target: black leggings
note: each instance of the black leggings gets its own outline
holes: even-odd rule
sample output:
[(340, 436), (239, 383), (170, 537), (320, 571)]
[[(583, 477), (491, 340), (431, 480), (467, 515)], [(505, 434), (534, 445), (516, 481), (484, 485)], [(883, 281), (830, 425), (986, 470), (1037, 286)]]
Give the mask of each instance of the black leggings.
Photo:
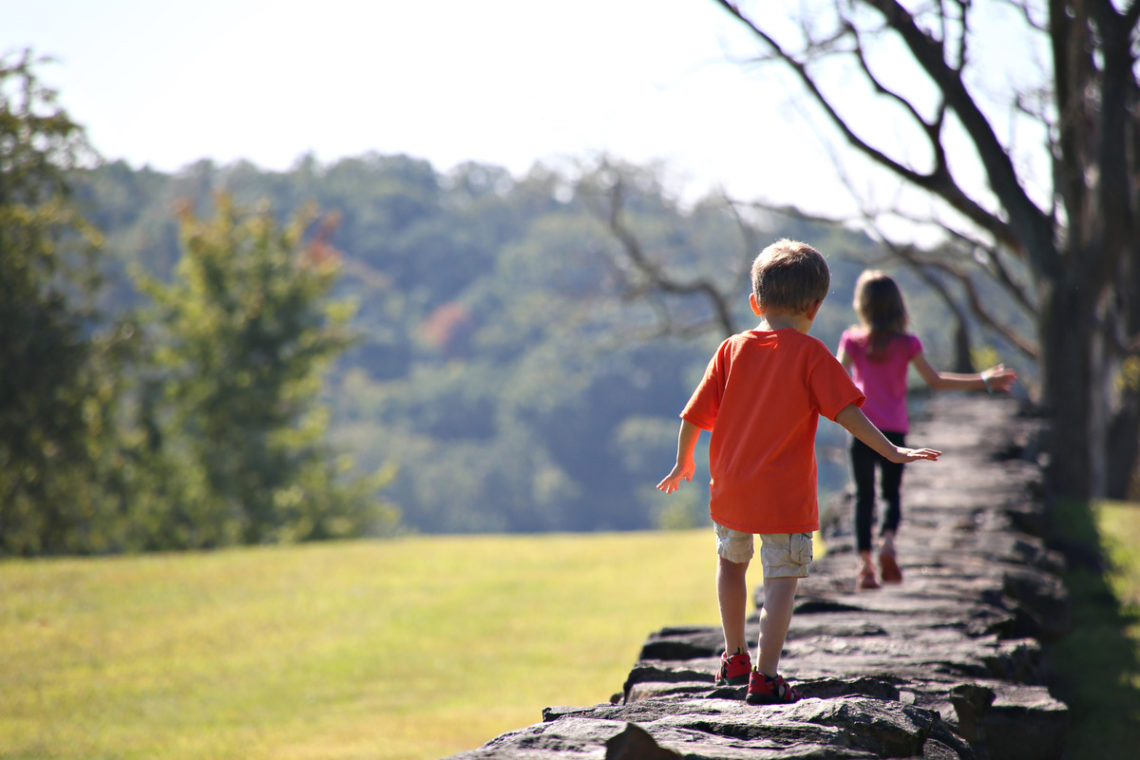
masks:
[[(875, 510), (875, 497), (874, 492), (876, 463), (880, 469), (880, 492), (887, 507), (882, 523), (881, 533), (891, 532), (896, 534), (901, 518), (901, 503), (900, 490), (904, 465), (890, 462), (857, 439), (852, 439), (850, 452), (856, 489), (856, 508), (855, 523), (857, 550), (870, 552)], [(905, 434), (883, 431), (886, 438), (898, 446), (905, 446)]]

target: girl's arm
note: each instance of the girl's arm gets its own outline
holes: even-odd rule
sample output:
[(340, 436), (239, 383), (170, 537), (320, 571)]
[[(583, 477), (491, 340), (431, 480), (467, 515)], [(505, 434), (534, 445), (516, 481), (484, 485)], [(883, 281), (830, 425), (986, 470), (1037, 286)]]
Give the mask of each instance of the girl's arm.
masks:
[(1008, 392), (1016, 378), (1016, 373), (999, 364), (980, 373), (960, 373), (940, 372), (930, 364), (922, 352), (912, 358), (911, 362), (924, 381), (934, 390), (980, 390)]
[(850, 374), (852, 363), (852, 359), (843, 348), (841, 344), (837, 352), (836, 358), (846, 371)]
[(676, 462), (671, 472), (661, 481), (657, 484), (657, 488), (666, 493), (672, 493), (677, 490), (682, 480), (691, 481), (695, 471), (694, 451), (701, 429), (686, 420), (682, 419), (678, 437), (677, 457)]
[(848, 430), (853, 436), (890, 461), (896, 463), (904, 463), (922, 459), (936, 461), (943, 452), (927, 448), (916, 449), (897, 446), (889, 441), (875, 425), (869, 421), (856, 404), (849, 404), (835, 416), (834, 421)]

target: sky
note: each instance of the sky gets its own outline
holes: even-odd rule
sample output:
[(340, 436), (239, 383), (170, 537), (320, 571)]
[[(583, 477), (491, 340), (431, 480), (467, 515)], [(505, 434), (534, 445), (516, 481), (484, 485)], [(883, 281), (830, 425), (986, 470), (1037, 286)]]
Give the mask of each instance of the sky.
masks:
[[(742, 27), (710, 0), (465, 0), (348, 2), (344, 0), (197, 0), (192, 4), (131, 0), (0, 0), (0, 54), (27, 48), (56, 60), (37, 69), (41, 80), (59, 90), (61, 102), (105, 158), (172, 172), (206, 157), (222, 165), (244, 158), (265, 169), (284, 170), (310, 151), (323, 163), (372, 151), (427, 159), (441, 173), (466, 160), (499, 165), (520, 177), (536, 163), (588, 160), (604, 153), (639, 163), (662, 161), (673, 189), (690, 198), (721, 186), (736, 197), (819, 207), (823, 194), (817, 172), (830, 169), (818, 135), (796, 112), (797, 94), (779, 77), (739, 62), (744, 51), (756, 51)], [(795, 8), (794, 0), (767, 6)]]

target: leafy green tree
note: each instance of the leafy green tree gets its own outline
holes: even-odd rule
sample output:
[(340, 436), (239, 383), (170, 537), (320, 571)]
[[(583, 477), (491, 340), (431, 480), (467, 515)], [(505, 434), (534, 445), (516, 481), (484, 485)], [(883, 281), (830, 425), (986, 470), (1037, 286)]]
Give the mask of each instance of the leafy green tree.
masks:
[(114, 413), (119, 392), (117, 332), (97, 332), (92, 305), (97, 283), (95, 263), (99, 233), (81, 216), (73, 202), (68, 173), (92, 155), (81, 128), (57, 102), (55, 93), (39, 83), (34, 70), (41, 61), (27, 51), (0, 60), (0, 555), (100, 551), (111, 547), (116, 505), (104, 479), (115, 470)]
[(347, 326), (353, 306), (328, 299), (339, 272), (339, 255), (325, 242), (330, 228), (323, 224), (307, 242), (303, 236), (314, 220), (313, 213), (300, 214), (290, 223), (281, 227), (266, 208), (244, 212), (222, 193), (213, 219), (198, 220), (188, 208), (182, 212), (183, 256), (169, 285), (140, 274), (139, 283), (156, 304), (155, 371), (144, 386), (141, 419), (152, 432), (150, 450), (167, 479), (158, 485), (166, 492), (149, 524), (161, 532), (149, 541), (195, 547), (348, 537), (395, 527), (397, 512), (379, 502), (376, 494), (388, 475), (352, 478), (350, 462), (337, 457), (325, 441), (328, 415), (318, 399), (324, 369), (352, 342)]

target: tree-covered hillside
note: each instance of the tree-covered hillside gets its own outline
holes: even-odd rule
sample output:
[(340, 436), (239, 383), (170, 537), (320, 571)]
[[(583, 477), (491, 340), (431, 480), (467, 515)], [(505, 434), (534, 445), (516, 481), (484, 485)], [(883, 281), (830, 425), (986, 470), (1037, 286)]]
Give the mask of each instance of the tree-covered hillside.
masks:
[[(498, 167), (468, 164), (443, 173), (415, 158), (371, 154), (323, 165), (306, 156), (287, 172), (269, 172), (245, 163), (221, 167), (204, 160), (172, 176), (115, 162), (84, 173), (78, 188), (91, 220), (105, 235), (107, 286), (102, 305), (113, 314), (145, 303), (135, 283), (140, 271), (160, 281), (170, 279), (180, 255), (176, 207), (211, 215), (219, 191), (246, 208), (266, 207), (281, 220), (293, 218), (309, 202), (336, 222), (318, 231), (341, 261), (335, 295), (356, 304), (350, 327), (357, 340), (326, 376), (322, 397), (331, 409), (330, 442), (355, 457), (360, 473), (395, 464), (396, 476), (384, 489), (384, 498), (399, 507), (405, 529), (429, 532), (592, 530), (699, 524), (705, 520), (702, 482), (668, 499), (652, 488), (673, 462), (678, 412), (722, 335), (714, 328), (683, 335), (667, 329), (679, 316), (687, 326), (711, 319), (708, 303), (692, 296), (669, 298), (640, 290), (591, 193), (602, 169), (536, 167), (520, 178)], [(772, 214), (741, 214), (717, 196), (683, 206), (659, 183), (654, 167), (626, 167), (625, 217), (646, 252), (674, 270), (705, 277), (725, 292), (738, 293), (736, 320), (750, 327), (746, 281), (737, 282), (738, 262), (756, 253), (749, 244), (786, 236), (810, 241), (830, 257), (834, 286), (813, 333), (834, 348), (840, 331), (852, 321), (850, 302), (853, 280), (873, 254), (864, 238), (836, 228)], [(935, 363), (949, 364), (952, 346), (945, 312), (902, 272), (915, 325)], [(827, 422), (821, 424), (821, 490), (834, 492), (847, 482), (842, 432)]]

